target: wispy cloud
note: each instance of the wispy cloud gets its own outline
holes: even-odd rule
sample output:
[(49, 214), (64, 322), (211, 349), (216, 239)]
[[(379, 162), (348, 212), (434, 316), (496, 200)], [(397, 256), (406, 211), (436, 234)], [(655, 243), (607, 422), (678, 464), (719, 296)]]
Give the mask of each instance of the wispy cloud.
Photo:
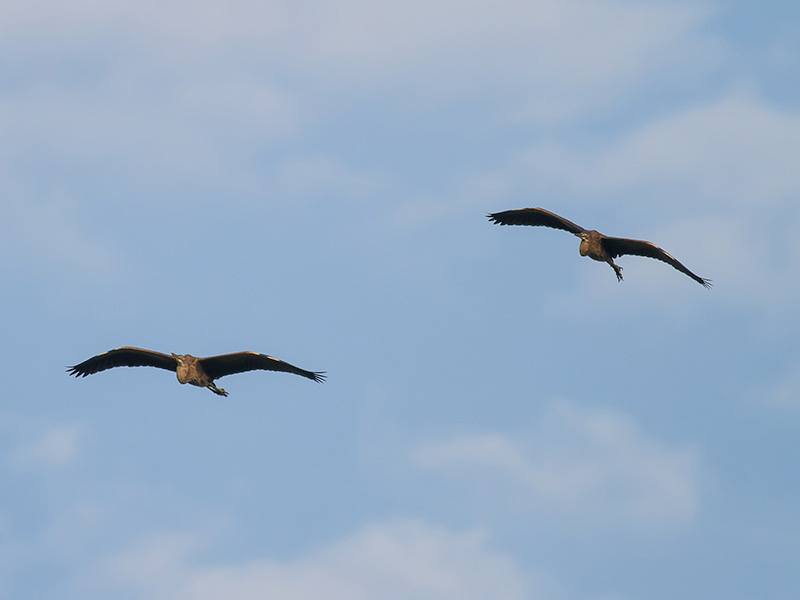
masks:
[(616, 0), (515, 0), (464, 2), (437, 0), (377, 4), (361, 0), (306, 2), (236, 0), (223, 6), (179, 0), (166, 3), (99, 3), (88, 1), (70, 4), (70, 10), (39, 1), (5, 13), (7, 45), (36, 41), (38, 45), (68, 47), (79, 53), (88, 47), (102, 46), (106, 52), (118, 52), (129, 63), (134, 55), (185, 75), (189, 64), (212, 63), (221, 56), (236, 56), (243, 66), (259, 62), (283, 70), (289, 65), (302, 78), (334, 89), (367, 92), (391, 86), (395, 91), (399, 82), (424, 81), (427, 87), (417, 100), (472, 91), (502, 83), (529, 88), (528, 101), (515, 110), (538, 120), (554, 120), (597, 106), (601, 98), (609, 99), (627, 91), (635, 80), (678, 67), (685, 73), (717, 59), (716, 44), (699, 30), (712, 13), (708, 7), (677, 3), (666, 5)]
[(763, 389), (755, 391), (753, 395), (760, 403), (775, 409), (793, 412), (800, 411), (800, 358), (791, 364), (788, 370), (779, 377), (770, 385)]
[(35, 193), (23, 191), (17, 185), (6, 189), (10, 197), (0, 205), (0, 251), (13, 259), (4, 262), (3, 272), (24, 271), (41, 268), (52, 275), (58, 273), (71, 277), (75, 275), (106, 278), (113, 277), (120, 267), (118, 259), (109, 249), (91, 237), (74, 212), (75, 204), (64, 198), (55, 197), (37, 198)]
[(662, 523), (684, 522), (693, 518), (698, 508), (699, 494), (697, 477), (699, 458), (693, 450), (660, 443), (645, 436), (635, 422), (623, 414), (587, 410), (572, 404), (563, 402), (554, 405), (545, 414), (535, 431), (524, 437), (496, 433), (464, 435), (449, 440), (425, 442), (414, 449), (411, 459), (420, 467), (445, 473), (456, 480), (463, 480), (470, 490), (491, 489), (500, 504), (521, 511), (542, 510), (576, 519), (597, 522), (609, 520)]
[(36, 438), (27, 442), (12, 452), (9, 458), (10, 462), (17, 467), (34, 468), (51, 468), (64, 467), (72, 463), (78, 456), (81, 438), (83, 431), (82, 427), (76, 424), (71, 424), (54, 427), (42, 433)]
[(343, 539), (317, 549), (295, 560), (281, 561), (265, 558), (245, 561), (237, 564), (211, 564), (196, 557), (204, 548), (204, 541), (192, 536), (158, 535), (144, 539), (123, 553), (102, 562), (86, 582), (86, 586), (118, 591), (123, 589), (136, 591), (133, 597), (201, 600), (205, 598), (279, 598), (288, 600), (338, 598), (352, 600), (382, 598), (474, 599), (497, 598), (507, 600), (536, 597), (528, 579), (508, 556), (488, 548), (484, 534), (479, 532), (453, 533), (421, 521), (412, 520), (372, 524)]
[[(0, 102), (0, 153), (16, 161), (33, 156), (59, 159), (60, 169), (51, 175), (63, 178), (63, 166), (81, 173), (87, 161), (93, 161), (88, 173), (95, 179), (99, 168), (135, 174), (134, 181), (154, 171), (207, 176), (221, 171), (233, 153), (261, 148), (294, 135), (300, 126), (303, 102), (281, 88), (250, 77), (239, 78), (223, 72), (172, 73), (156, 62), (143, 73), (140, 67), (121, 66), (122, 73), (113, 72), (84, 83), (50, 81), (45, 85), (25, 86), (4, 95)], [(116, 194), (109, 202), (117, 200)]]
[(736, 93), (715, 103), (695, 107), (655, 122), (626, 138), (602, 156), (594, 166), (592, 179), (607, 189), (638, 185), (677, 187), (695, 192), (694, 197), (683, 195), (672, 200), (679, 206), (691, 208), (695, 205), (697, 196), (704, 198), (706, 208), (710, 200), (721, 206), (730, 206), (731, 202), (744, 206), (763, 208), (767, 204), (786, 201), (787, 197), (800, 190), (800, 175), (794, 167), (793, 152), (800, 140), (800, 115), (774, 106), (749, 93)]
[[(522, 153), (507, 174), (521, 183), (541, 179), (580, 194), (614, 194), (616, 202), (640, 203), (646, 201), (648, 206), (687, 211), (707, 211), (735, 205), (744, 208), (762, 208), (766, 205), (785, 204), (800, 187), (800, 174), (792, 166), (793, 152), (800, 139), (800, 114), (769, 104), (766, 100), (748, 92), (736, 92), (714, 102), (692, 106), (654, 120), (620, 137), (611, 144), (580, 151), (562, 143), (543, 142)], [(647, 189), (646, 198), (641, 198), (642, 189)]]
[(287, 193), (296, 198), (301, 198), (310, 196), (327, 198), (334, 194), (344, 202), (361, 202), (387, 187), (388, 183), (378, 176), (362, 173), (331, 157), (316, 156), (316, 157), (289, 158), (279, 165), (276, 176), (276, 183)]

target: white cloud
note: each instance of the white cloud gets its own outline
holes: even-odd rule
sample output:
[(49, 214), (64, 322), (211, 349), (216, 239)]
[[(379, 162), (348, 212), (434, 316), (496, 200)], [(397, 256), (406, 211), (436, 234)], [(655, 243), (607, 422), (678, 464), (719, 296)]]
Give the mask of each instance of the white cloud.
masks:
[(279, 88), (245, 78), (235, 80), (216, 80), (212, 82), (201, 82), (195, 79), (183, 87), (176, 90), (181, 109), (192, 112), (195, 124), (213, 119), (215, 127), (226, 129), (248, 138), (258, 138), (262, 143), (276, 137), (287, 137), (294, 133), (299, 119), (301, 100), (293, 95)]
[(488, 548), (484, 535), (479, 532), (453, 533), (420, 521), (399, 521), (371, 525), (346, 538), (321, 548), (295, 560), (279, 561), (265, 558), (225, 565), (212, 564), (195, 558), (204, 548), (203, 541), (191, 536), (156, 536), (145, 539), (124, 553), (106, 560), (96, 569), (88, 584), (111, 590), (135, 590), (133, 597), (201, 600), (205, 598), (279, 598), (283, 600), (316, 599), (432, 599), (513, 599), (532, 598), (530, 584), (511, 558)]
[(72, 463), (77, 458), (82, 430), (80, 426), (72, 424), (55, 427), (42, 434), (36, 439), (19, 448), (11, 454), (10, 461), (15, 465), (27, 467), (63, 467)]
[(675, 198), (673, 202), (690, 209), (697, 204), (697, 196), (729, 207), (731, 202), (750, 207), (762, 207), (766, 204), (784, 200), (800, 191), (800, 174), (796, 168), (795, 152), (800, 142), (800, 115), (768, 105), (751, 95), (739, 93), (714, 104), (695, 107), (649, 125), (624, 140), (602, 156), (594, 166), (594, 180), (607, 190), (633, 185), (664, 186), (675, 188), (677, 184), (685, 190), (694, 192), (694, 197)]
[(14, 259), (4, 264), (3, 270), (26, 270), (33, 264), (44, 264), (49, 266), (50, 273), (67, 272), (72, 277), (75, 273), (93, 276), (112, 277), (120, 266), (116, 257), (106, 248), (92, 239), (84, 230), (75, 214), (76, 207), (68, 199), (56, 197), (38, 198), (19, 189), (7, 189), (8, 197), (6, 203), (0, 203), (0, 251)]
[[(0, 47), (8, 54), (23, 55), (28, 62), (0, 101), (0, 156), (55, 160), (78, 175), (86, 168), (87, 178), (114, 177), (129, 190), (143, 183), (156, 186), (169, 182), (186, 191), (186, 178), (201, 188), (207, 179), (228, 180), (233, 192), (271, 186), (259, 150), (302, 137), (320, 120), (341, 118), (341, 106), (378, 94), (386, 104), (438, 103), (443, 97), (461, 103), (491, 96), (496, 105), (486, 119), (499, 112), (543, 120), (561, 119), (599, 106), (649, 79), (654, 71), (678, 64), (683, 71), (713, 54), (699, 29), (710, 13), (689, 4), (658, 5), (619, 0), (504, 0), (500, 2), (443, 0), (379, 3), (358, 0), (307, 2), (237, 0), (228, 4), (176, 0), (168, 3), (81, 0), (65, 5), (36, 1), (0, 8)], [(340, 172), (332, 175), (349, 186), (355, 178)]]
[(315, 157), (288, 159), (279, 165), (276, 179), (279, 186), (293, 196), (316, 196), (325, 191), (324, 198), (339, 193), (344, 201), (350, 200), (357, 201), (374, 195), (389, 185), (379, 177), (361, 173), (332, 158)]
[(800, 410), (800, 360), (796, 360), (787, 371), (779, 377), (770, 385), (753, 393), (753, 395), (762, 403), (775, 409), (794, 412)]
[(233, 78), (225, 72), (168, 73), (156, 63), (145, 73), (128, 65), (109, 75), (107, 80), (88, 86), (77, 85), (72, 82), (29, 86), (4, 95), (0, 102), (0, 154), (18, 160), (20, 155), (60, 156), (72, 170), (85, 159), (93, 159), (92, 173), (111, 162), (126, 160), (125, 173), (135, 172), (135, 179), (144, 177), (150, 168), (179, 173), (187, 170), (197, 176), (217, 172), (232, 159), (231, 152), (268, 145), (295, 135), (301, 119), (302, 102), (280, 88), (249, 77)]
[(477, 490), (490, 490), (507, 505), (521, 511), (547, 511), (589, 521), (619, 520), (637, 522), (667, 523), (688, 521), (694, 517), (698, 502), (698, 457), (694, 451), (681, 447), (671, 447), (645, 437), (634, 421), (622, 414), (589, 411), (568, 403), (558, 403), (547, 411), (537, 429), (524, 438), (498, 434), (465, 435), (449, 440), (423, 443), (412, 452), (412, 459), (418, 466), (463, 478)]
[(535, 146), (521, 155), (506, 174), (520, 182), (546, 180), (551, 184), (586, 195), (614, 194), (615, 202), (642, 203), (658, 208), (668, 207), (674, 211), (702, 212), (738, 207), (759, 209), (769, 205), (791, 202), (800, 189), (800, 175), (793, 162), (795, 151), (800, 141), (800, 114), (772, 106), (750, 93), (738, 92), (716, 102), (688, 108), (648, 123), (611, 144), (587, 152), (548, 142)]
[(232, 58), (245, 69), (254, 64), (277, 66), (338, 88), (356, 85), (360, 93), (389, 84), (397, 92), (398, 82), (420, 77), (427, 83), (418, 96), (430, 98), (439, 90), (480, 92), (498, 81), (527, 86), (531, 100), (523, 111), (538, 118), (559, 118), (597, 102), (600, 96), (611, 98), (628, 89), (632, 81), (680, 66), (680, 73), (696, 70), (716, 60), (719, 50), (702, 35), (699, 27), (709, 19), (710, 9), (687, 3), (659, 4), (621, 0), (470, 0), (411, 0), (407, 2), (378, 3), (360, 0), (302, 2), (237, 0), (223, 5), (211, 2), (98, 2), (86, 0), (65, 5), (34, 1), (0, 13), (5, 24), (6, 45), (24, 43), (84, 48), (100, 45), (108, 52), (119, 52), (129, 64), (131, 47), (168, 72), (185, 77), (188, 65), (212, 64), (221, 57)]
[[(351, 0), (344, 2), (315, 3), (322, 8), (311, 19), (308, 56), (320, 62), (371, 70), (398, 64), (425, 68), (425, 62), (448, 63), (474, 57), (473, 67), (484, 68), (490, 63), (504, 71), (527, 79), (544, 75), (548, 80), (562, 82), (572, 77), (599, 81), (640, 69), (652, 56), (706, 18), (709, 12), (686, 5), (659, 6), (643, 3), (600, 0), (539, 0), (532, 2), (513, 0), (463, 2), (458, 0), (414, 0), (403, 3), (378, 4), (364, 0)], [(512, 60), (504, 68), (500, 58)]]

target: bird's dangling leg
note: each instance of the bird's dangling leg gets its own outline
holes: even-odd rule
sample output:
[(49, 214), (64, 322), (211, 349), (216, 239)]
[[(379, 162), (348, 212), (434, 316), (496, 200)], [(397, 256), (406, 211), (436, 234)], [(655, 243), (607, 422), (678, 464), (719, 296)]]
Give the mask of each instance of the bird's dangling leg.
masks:
[(216, 394), (227, 398), (228, 394), (224, 389), (220, 388), (219, 388), (212, 382), (208, 384), (207, 383), (206, 387)]
[(617, 265), (610, 259), (608, 262), (613, 269), (614, 269), (618, 282), (623, 281), (623, 277), (621, 272), (622, 268)]

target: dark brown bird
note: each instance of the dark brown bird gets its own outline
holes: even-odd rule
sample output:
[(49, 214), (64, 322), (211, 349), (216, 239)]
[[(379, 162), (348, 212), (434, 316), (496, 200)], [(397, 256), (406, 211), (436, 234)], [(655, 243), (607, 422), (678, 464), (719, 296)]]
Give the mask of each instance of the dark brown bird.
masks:
[(581, 238), (579, 251), (582, 256), (588, 256), (595, 260), (608, 263), (614, 270), (618, 281), (622, 281), (621, 267), (615, 264), (613, 259), (622, 255), (635, 255), (653, 258), (665, 262), (707, 288), (711, 288), (711, 280), (697, 276), (676, 259), (659, 247), (647, 241), (610, 237), (604, 235), (594, 230), (586, 230), (568, 220), (542, 208), (525, 208), (486, 215), (494, 223), (502, 225), (519, 225), (542, 226), (565, 230)]
[(67, 369), (68, 373), (79, 378), (115, 367), (151, 366), (176, 372), (178, 380), (182, 385), (187, 383), (201, 387), (206, 387), (218, 395), (227, 396), (227, 392), (214, 384), (214, 380), (224, 376), (254, 370), (282, 371), (302, 376), (318, 382), (325, 381), (325, 372), (313, 372), (304, 370), (271, 356), (250, 351), (200, 358), (189, 355), (166, 354), (133, 347), (121, 347), (98, 355)]

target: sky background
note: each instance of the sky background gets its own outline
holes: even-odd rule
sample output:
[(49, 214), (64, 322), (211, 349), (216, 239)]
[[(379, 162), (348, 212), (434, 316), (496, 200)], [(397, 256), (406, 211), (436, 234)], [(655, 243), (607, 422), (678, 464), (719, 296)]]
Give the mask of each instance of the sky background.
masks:
[[(634, 0), (168, 1), (29, 1), (0, 6), (0, 254), (2, 400), (0, 411), (0, 598), (247, 599), (673, 600), (677, 598), (796, 599), (800, 593), (800, 349), (800, 161), (800, 4), (793, 1), (660, 2)], [(76, 381), (64, 367), (124, 344), (201, 356), (253, 349), (329, 375), (324, 386), (287, 374), (254, 372), (220, 380), (229, 398), (178, 383), (172, 374), (154, 369), (117, 369)], [(710, 291), (658, 261), (623, 256), (624, 283), (606, 265), (578, 256), (578, 239), (555, 229), (491, 226), (485, 213), (537, 205), (610, 235), (652, 240), (715, 285)]]

